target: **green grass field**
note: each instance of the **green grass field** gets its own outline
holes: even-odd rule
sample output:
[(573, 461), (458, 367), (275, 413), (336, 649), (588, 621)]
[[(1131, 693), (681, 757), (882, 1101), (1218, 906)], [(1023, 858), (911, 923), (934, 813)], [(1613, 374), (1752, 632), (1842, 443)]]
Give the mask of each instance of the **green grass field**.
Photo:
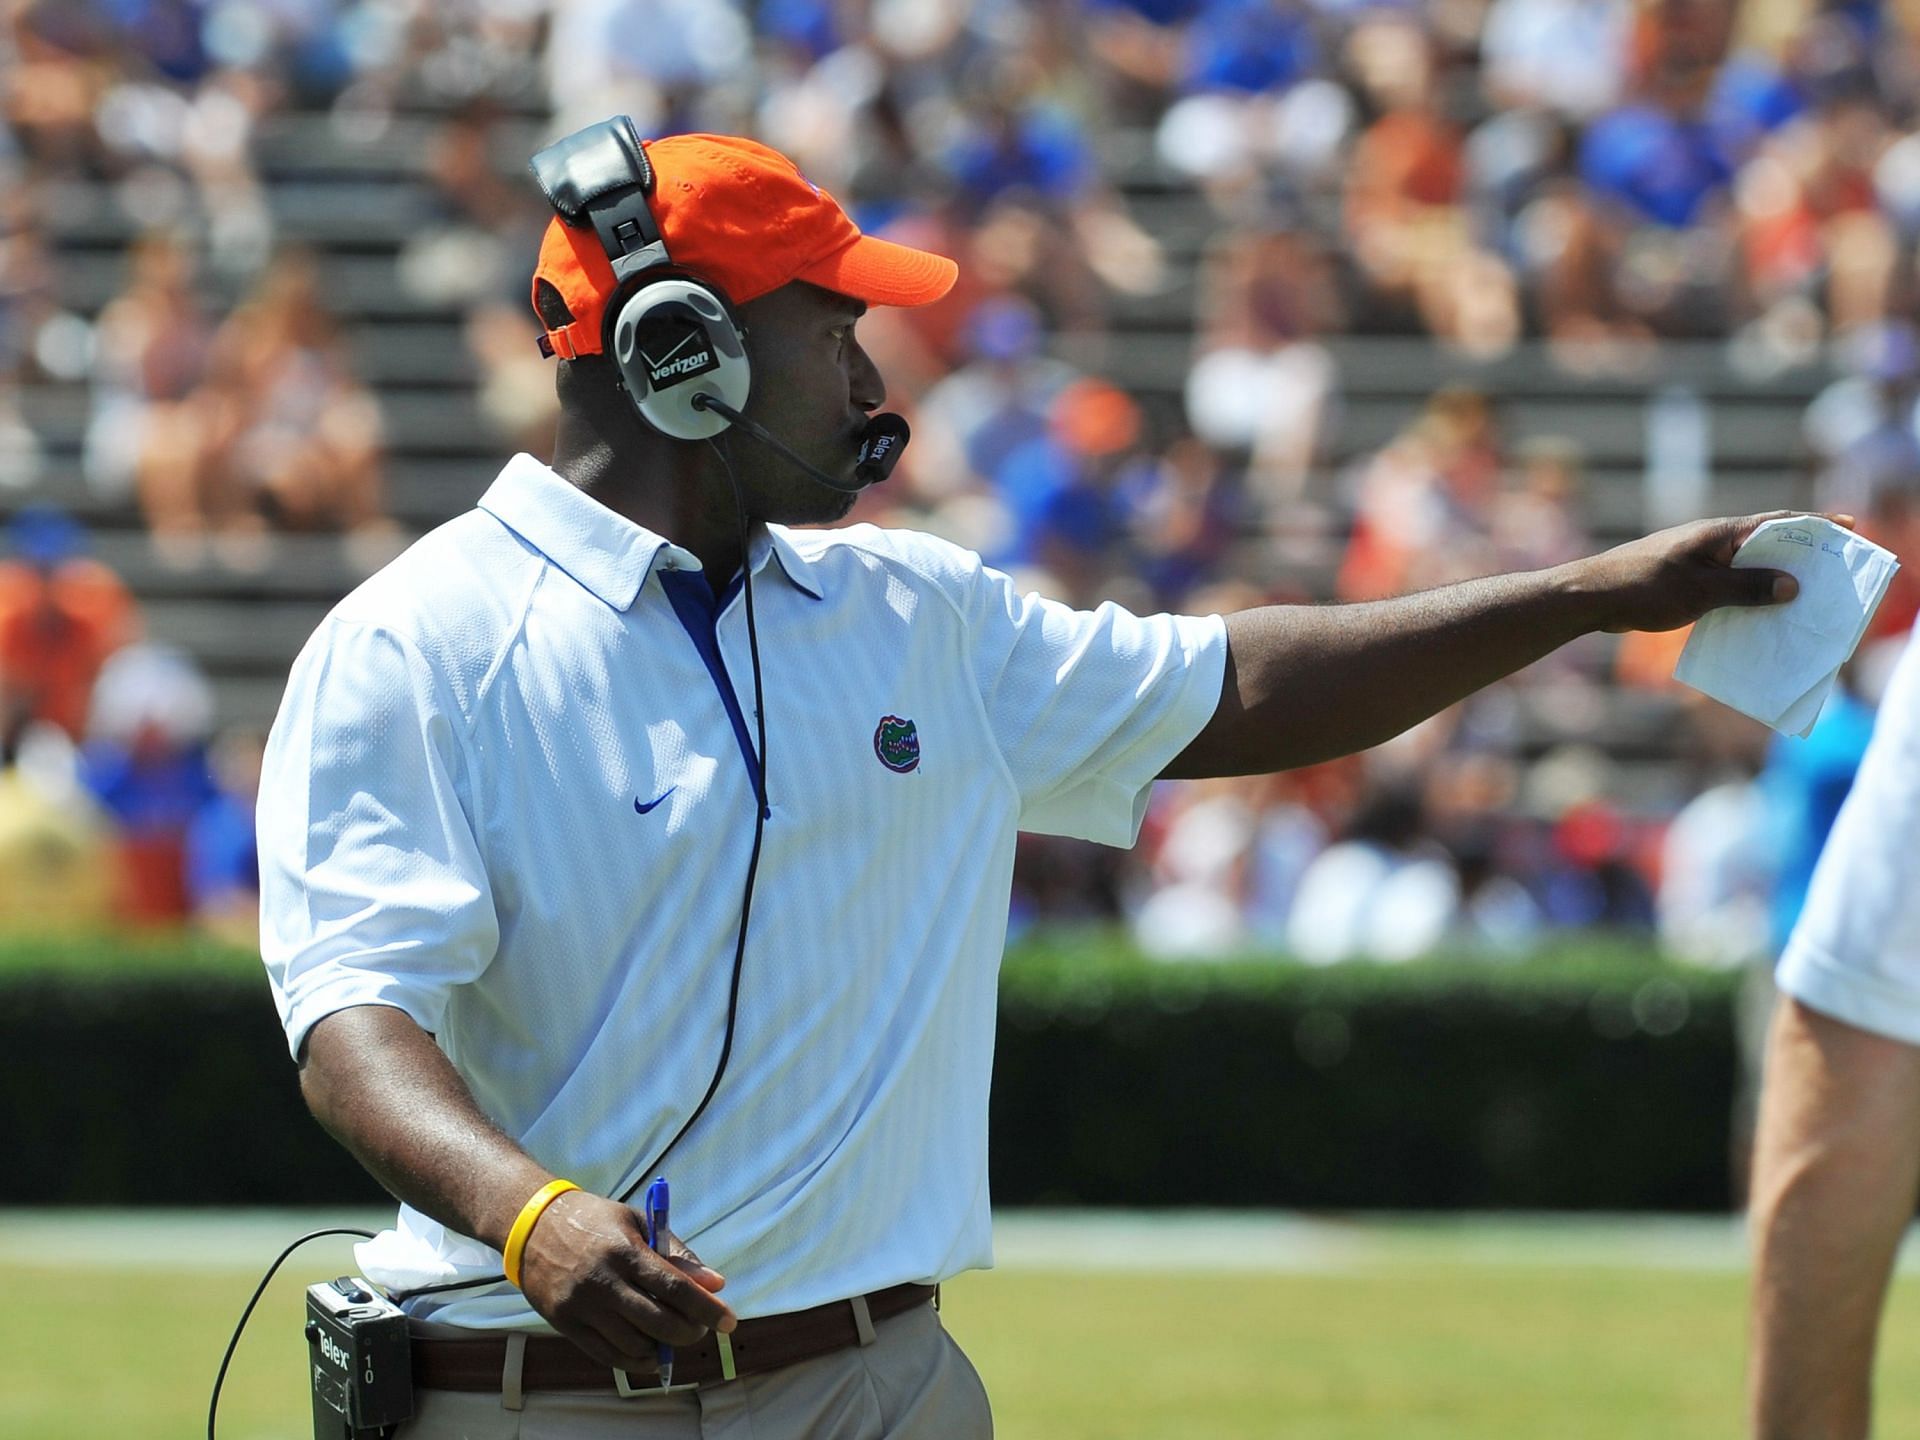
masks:
[[(1281, 1218), (1011, 1217), (1001, 1228), (1001, 1268), (947, 1286), (945, 1320), (983, 1373), (1007, 1439), (1302, 1436), (1322, 1440), (1503, 1440), (1507, 1437), (1725, 1437), (1739, 1430), (1745, 1291), (1737, 1232), (1729, 1223), (1498, 1221), (1309, 1223)], [(313, 1217), (74, 1217), (0, 1217), (0, 1434), (11, 1440), (175, 1439), (204, 1434), (206, 1392), (230, 1327), (265, 1262)], [(351, 1267), (346, 1242), (324, 1240), (302, 1250), (270, 1290), (238, 1353), (220, 1416), (225, 1440), (302, 1440), (309, 1434), (299, 1322), (303, 1286)], [(1920, 1433), (1920, 1379), (1900, 1360), (1920, 1341), (1920, 1288), (1909, 1276), (1898, 1282), (1883, 1343), (1880, 1434)]]

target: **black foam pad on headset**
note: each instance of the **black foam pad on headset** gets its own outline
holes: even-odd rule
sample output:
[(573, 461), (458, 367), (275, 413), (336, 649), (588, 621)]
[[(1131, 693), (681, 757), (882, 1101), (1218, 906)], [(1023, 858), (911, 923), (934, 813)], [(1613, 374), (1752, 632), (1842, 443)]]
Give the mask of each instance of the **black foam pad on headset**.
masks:
[(618, 116), (562, 138), (535, 154), (529, 166), (552, 208), (569, 224), (592, 223), (618, 279), (624, 281), (639, 271), (672, 263), (647, 201), (654, 186), (654, 174), (630, 117)]
[(567, 223), (577, 225), (584, 221), (590, 203), (613, 191), (639, 186), (645, 195), (653, 189), (653, 173), (630, 117), (618, 116), (577, 131), (545, 147), (531, 158), (530, 168), (550, 204)]

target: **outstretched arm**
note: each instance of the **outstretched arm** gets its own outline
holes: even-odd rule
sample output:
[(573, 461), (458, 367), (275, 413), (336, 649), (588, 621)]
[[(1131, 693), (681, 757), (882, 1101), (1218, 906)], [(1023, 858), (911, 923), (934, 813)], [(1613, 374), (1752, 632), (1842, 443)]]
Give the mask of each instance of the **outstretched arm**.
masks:
[(1794, 511), (1682, 525), (1555, 569), (1469, 581), (1410, 596), (1352, 605), (1264, 607), (1227, 616), (1229, 654), (1222, 696), (1213, 719), (1163, 773), (1171, 779), (1250, 774), (1298, 767), (1374, 746), (1589, 631), (1671, 630), (1724, 605), (1766, 605), (1792, 599), (1798, 584), (1781, 571), (1731, 567), (1733, 554), (1756, 526)]
[(1754, 1259), (1749, 1390), (1754, 1440), (1864, 1440), (1870, 1430), (1871, 1369), (1881, 1310), (1894, 1256), (1920, 1190), (1920, 1048), (1830, 1018), (1786, 997), (1774, 1016), (1756, 1150), (1750, 1220)]
[[(366, 1005), (335, 1012), (317, 1023), (307, 1039), (300, 1072), (303, 1094), (317, 1118), (392, 1194), (436, 1219), (499, 1250), (526, 1200), (554, 1178), (483, 1113), (443, 1051), (406, 1014), (390, 1006)], [(635, 1213), (624, 1204), (576, 1190), (555, 1199), (533, 1227), (522, 1258), (521, 1287), (533, 1308), (588, 1354), (612, 1368), (645, 1370), (652, 1365), (655, 1340), (692, 1345), (713, 1329), (733, 1330), (734, 1314), (715, 1293), (725, 1281), (673, 1239), (670, 1264), (648, 1247)]]

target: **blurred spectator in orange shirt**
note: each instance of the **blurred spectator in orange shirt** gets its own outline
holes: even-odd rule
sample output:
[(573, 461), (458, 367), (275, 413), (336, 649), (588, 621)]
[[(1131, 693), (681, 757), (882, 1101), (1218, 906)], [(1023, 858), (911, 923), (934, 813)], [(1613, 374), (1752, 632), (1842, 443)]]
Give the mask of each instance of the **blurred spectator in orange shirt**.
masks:
[(1505, 353), (1520, 337), (1519, 297), (1513, 275), (1501, 258), (1479, 246), (1466, 207), (1465, 136), (1447, 113), (1434, 42), (1420, 27), (1404, 17), (1374, 17), (1357, 27), (1349, 43), (1349, 59), (1380, 114), (1356, 141), (1346, 175), (1344, 226), (1354, 258), (1376, 296), (1391, 306), (1409, 306), (1428, 334), (1483, 359)]
[(19, 512), (6, 530), (11, 558), (0, 562), (0, 682), (20, 698), (28, 720), (52, 724), (76, 739), (83, 733), (94, 683), (107, 657), (139, 632), (138, 615), (128, 589), (107, 566), (81, 553), (84, 537), (80, 527), (61, 511), (36, 507)]
[(1489, 513), (1501, 486), (1503, 444), (1493, 407), (1485, 395), (1459, 386), (1436, 391), (1421, 414), (1404, 431), (1356, 472), (1354, 527), (1336, 579), (1337, 594), (1344, 600), (1376, 599), (1490, 572), (1495, 568), (1489, 537)]

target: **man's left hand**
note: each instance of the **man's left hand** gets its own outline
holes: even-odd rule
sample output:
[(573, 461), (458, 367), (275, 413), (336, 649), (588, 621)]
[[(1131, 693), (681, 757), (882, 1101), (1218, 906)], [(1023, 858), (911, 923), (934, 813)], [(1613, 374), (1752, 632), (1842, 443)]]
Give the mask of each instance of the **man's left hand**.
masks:
[[(1611, 632), (1671, 630), (1692, 623), (1710, 611), (1727, 605), (1760, 606), (1788, 602), (1798, 594), (1798, 582), (1784, 571), (1758, 567), (1733, 568), (1732, 557), (1756, 528), (1765, 523), (1804, 512), (1777, 511), (1739, 518), (1704, 520), (1671, 528), (1567, 565), (1568, 578), (1577, 592), (1591, 597), (1601, 608), (1596, 628)], [(1825, 517), (1851, 528), (1852, 516)]]

